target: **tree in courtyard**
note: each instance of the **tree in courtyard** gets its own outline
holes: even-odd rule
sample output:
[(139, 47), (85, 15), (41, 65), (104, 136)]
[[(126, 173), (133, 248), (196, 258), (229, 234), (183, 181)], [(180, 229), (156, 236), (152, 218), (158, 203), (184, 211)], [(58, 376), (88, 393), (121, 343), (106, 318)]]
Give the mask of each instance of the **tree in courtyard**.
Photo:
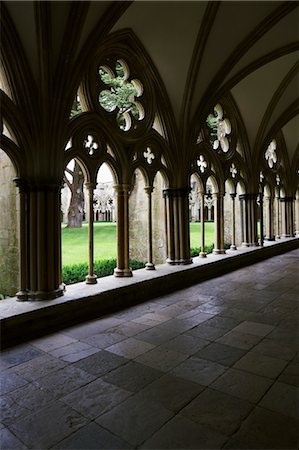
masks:
[[(82, 226), (84, 206), (84, 194), (83, 190), (84, 182), (84, 175), (80, 166), (78, 162), (74, 159), (74, 167), (72, 171), (68, 166), (65, 170), (64, 183), (69, 187), (71, 194), (71, 198), (67, 216), (67, 228), (79, 228)], [(71, 112), (70, 117), (71, 118), (82, 112), (82, 109), (78, 93), (75, 98), (73, 103)], [(67, 177), (67, 173), (72, 177)]]
[[(67, 225), (68, 228), (79, 228), (82, 226), (84, 207), (84, 194), (83, 190), (84, 182), (84, 175), (80, 166), (78, 162), (74, 159), (74, 167), (72, 171), (68, 166), (65, 171), (64, 181), (71, 191), (71, 195), (70, 204), (68, 209), (67, 220), (68, 218)], [(71, 180), (66, 176), (66, 172), (71, 176)]]

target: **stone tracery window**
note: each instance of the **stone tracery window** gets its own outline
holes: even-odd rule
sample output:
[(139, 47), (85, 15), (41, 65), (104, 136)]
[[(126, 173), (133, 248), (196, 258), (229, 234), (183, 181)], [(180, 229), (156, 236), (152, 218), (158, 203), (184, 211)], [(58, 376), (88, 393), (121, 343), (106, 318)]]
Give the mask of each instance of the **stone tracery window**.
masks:
[(276, 141), (274, 138), (270, 143), (265, 153), (265, 158), (268, 163), (268, 166), (272, 169), (274, 165), (277, 161), (277, 155), (276, 150), (277, 146)]
[(148, 164), (152, 164), (152, 163), (155, 158), (155, 156), (151, 149), (148, 147), (146, 151), (147, 152), (143, 152), (143, 155), (146, 160)]
[(234, 163), (232, 163), (230, 167), (230, 171), (232, 178), (235, 178), (237, 175), (238, 171)]
[(86, 139), (85, 139), (83, 144), (85, 149), (86, 149), (89, 156), (93, 156), (97, 151), (99, 148), (99, 146), (95, 139), (92, 135), (87, 135)]
[(198, 166), (201, 173), (205, 173), (204, 172), (207, 167), (207, 162), (205, 160), (204, 155), (200, 155), (199, 159), (197, 161), (197, 166)]
[(107, 65), (99, 67), (99, 77), (103, 84), (107, 85), (107, 89), (101, 90), (99, 97), (99, 102), (102, 108), (108, 112), (117, 111), (116, 120), (120, 129), (124, 131), (128, 131), (132, 128), (133, 124), (132, 118), (139, 121), (145, 117), (145, 110), (141, 103), (136, 99), (142, 96), (143, 92), (143, 84), (137, 79), (129, 80), (130, 76), (130, 71), (128, 66), (124, 60), (117, 60), (114, 70), (113, 70)]
[(225, 153), (229, 152), (229, 141), (227, 136), (231, 134), (231, 124), (228, 118), (224, 118), (224, 114), (222, 106), (219, 103), (214, 106), (214, 114), (209, 114), (206, 121), (208, 126), (211, 130), (210, 134), (211, 138), (211, 143), (214, 150), (220, 149)]

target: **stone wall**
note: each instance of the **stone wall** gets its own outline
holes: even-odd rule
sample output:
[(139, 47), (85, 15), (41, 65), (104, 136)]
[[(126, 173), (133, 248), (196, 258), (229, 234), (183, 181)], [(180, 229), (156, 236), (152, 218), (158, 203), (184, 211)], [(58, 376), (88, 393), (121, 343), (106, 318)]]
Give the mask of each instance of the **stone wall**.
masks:
[(14, 168), (8, 156), (0, 149), (0, 237), (0, 294), (4, 294), (13, 297), (18, 290), (18, 260), (19, 256), (18, 229), (19, 206), (17, 188), (12, 180), (16, 176)]
[[(136, 171), (135, 185), (130, 195), (129, 202), (129, 229), (130, 251), (130, 258), (147, 262), (148, 228), (148, 197), (144, 190), (145, 184), (144, 179), (140, 171)], [(152, 224), (153, 244), (153, 260), (154, 264), (160, 264), (165, 262), (166, 258), (165, 236), (164, 213), (164, 202), (162, 194), (163, 186), (163, 181), (162, 177), (158, 175), (155, 179), (154, 188), (152, 195), (152, 216), (153, 220)]]

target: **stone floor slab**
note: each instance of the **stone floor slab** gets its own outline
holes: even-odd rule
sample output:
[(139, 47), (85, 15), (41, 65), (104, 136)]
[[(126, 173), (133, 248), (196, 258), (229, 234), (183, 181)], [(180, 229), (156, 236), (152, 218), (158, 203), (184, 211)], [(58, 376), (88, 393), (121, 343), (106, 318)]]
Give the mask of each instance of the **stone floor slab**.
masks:
[(216, 340), (216, 342), (234, 347), (245, 350), (248, 350), (255, 346), (262, 338), (262, 337), (250, 334), (241, 333), (236, 331), (232, 330)]
[(58, 444), (52, 447), (53, 450), (95, 450), (103, 449), (107, 450), (126, 449), (130, 450), (131, 446), (123, 440), (115, 436), (95, 423), (90, 423), (77, 431), (69, 437), (63, 440)]
[(299, 361), (293, 360), (285, 369), (282, 373), (279, 378), (279, 381), (289, 384), (299, 387)]
[(202, 391), (205, 387), (196, 383), (176, 377), (167, 373), (166, 375), (160, 378), (148, 385), (142, 390), (138, 394), (147, 399), (160, 403), (166, 408), (172, 411), (177, 412), (187, 404)]
[(169, 449), (169, 450), (180, 449), (184, 450), (189, 449), (199, 450), (202, 449), (219, 449), (226, 442), (227, 438), (226, 436), (219, 433), (214, 430), (204, 427), (193, 422), (184, 417), (176, 416), (166, 424), (138, 449), (156, 450)]
[(11, 449), (20, 450), (27, 450), (28, 448), (10, 431), (6, 428), (2, 428), (0, 431), (0, 441), (1, 449), (4, 450), (13, 450)]
[(133, 392), (137, 392), (148, 384), (159, 378), (165, 374), (160, 371), (136, 362), (132, 360), (131, 362), (112, 371), (108, 375), (101, 377), (105, 381), (114, 384), (127, 390)]
[(177, 351), (184, 354), (188, 355), (192, 355), (211, 343), (207, 340), (185, 334), (182, 334), (172, 339), (165, 343), (160, 346), (161, 349), (167, 349)]
[(210, 387), (230, 395), (255, 403), (257, 403), (269, 388), (272, 385), (273, 381), (267, 378), (234, 369), (230, 369), (217, 379)]
[(62, 333), (56, 333), (52, 335), (51, 335), (32, 341), (32, 345), (37, 348), (46, 352), (52, 351), (61, 347), (77, 342), (77, 340)]
[(227, 435), (231, 435), (238, 429), (242, 422), (253, 408), (254, 404), (244, 400), (208, 388), (199, 395), (188, 405), (180, 412), (180, 414), (203, 426), (207, 426), (220, 432)]
[(283, 415), (257, 407), (253, 411), (243, 423), (240, 429), (226, 444), (224, 448), (229, 449), (279, 449), (298, 450), (298, 424), (295, 420)]
[(51, 356), (52, 355), (45, 354), (41, 356), (14, 367), (15, 372), (23, 378), (29, 381), (33, 381), (46, 375), (56, 371), (65, 367), (67, 363)]
[(35, 449), (39, 450), (43, 449), (47, 449), (59, 442), (83, 426), (87, 424), (87, 419), (83, 417), (78, 413), (61, 402), (56, 402), (56, 403), (35, 413), (15, 421), (9, 427), (10, 430), (31, 449)]
[(0, 373), (0, 378), (1, 394), (6, 394), (22, 386), (26, 385), (29, 382), (22, 377), (14, 373), (9, 370), (3, 371), (5, 372)]
[(270, 325), (249, 321), (245, 321), (237, 325), (234, 329), (234, 331), (246, 334), (252, 334), (252, 335), (264, 337), (270, 333), (274, 328), (275, 327)]
[(96, 376), (101, 376), (120, 366), (129, 362), (129, 360), (125, 358), (105, 350), (100, 350), (99, 352), (75, 363), (74, 362), (74, 366), (80, 368), (89, 373)]
[(155, 347), (155, 345), (139, 340), (135, 338), (128, 338), (124, 340), (111, 346), (106, 348), (106, 350), (117, 355), (125, 357), (129, 359), (133, 359), (140, 355), (147, 352)]
[(136, 358), (136, 361), (142, 364), (146, 365), (163, 372), (167, 372), (179, 364), (187, 358), (187, 355), (185, 354), (170, 350), (164, 349), (164, 350), (159, 347), (152, 350)]
[(252, 351), (263, 354), (269, 356), (284, 360), (289, 361), (293, 359), (296, 353), (296, 349), (290, 345), (286, 345), (277, 341), (272, 339), (264, 338), (264, 339), (257, 344), (257, 345), (252, 348)]
[(251, 351), (250, 351), (238, 361), (234, 364), (234, 368), (242, 370), (259, 375), (271, 378), (276, 379), (283, 370), (287, 363), (287, 361), (275, 358)]
[(114, 385), (106, 382), (101, 379), (98, 379), (81, 388), (80, 388), (68, 395), (61, 398), (62, 402), (68, 405), (85, 417), (93, 419), (108, 411), (127, 398), (132, 395), (132, 393)]
[(57, 398), (63, 396), (89, 383), (95, 379), (95, 376), (80, 369), (74, 366), (66, 366), (66, 367), (36, 380), (35, 382), (39, 387), (40, 389), (44, 389), (49, 392), (53, 394)]
[(171, 374), (197, 383), (202, 385), (207, 386), (226, 371), (227, 367), (224, 366), (211, 361), (195, 357), (191, 357), (186, 360), (179, 365), (171, 371)]
[(43, 354), (40, 350), (29, 344), (24, 344), (14, 348), (5, 350), (1, 352), (0, 362), (0, 366), (2, 370), (15, 366), (34, 359), (42, 355)]
[(218, 363), (225, 366), (231, 366), (243, 356), (247, 351), (234, 347), (225, 345), (218, 343), (212, 343), (193, 355), (193, 357), (198, 357), (203, 359), (207, 359)]
[(294, 386), (279, 382), (276, 382), (266, 394), (262, 399), (259, 405), (265, 408), (276, 412), (281, 413), (287, 416), (299, 419), (299, 389)]
[(96, 419), (96, 423), (97, 423), (110, 431), (117, 436), (120, 437), (134, 446), (138, 445), (148, 438), (173, 416), (173, 413), (168, 410), (157, 403), (145, 399), (137, 395), (125, 401), (120, 405), (115, 407), (109, 412)]
[(89, 345), (83, 342), (75, 342), (59, 348), (51, 351), (48, 353), (55, 357), (67, 362), (75, 362), (87, 357), (99, 351), (99, 349)]

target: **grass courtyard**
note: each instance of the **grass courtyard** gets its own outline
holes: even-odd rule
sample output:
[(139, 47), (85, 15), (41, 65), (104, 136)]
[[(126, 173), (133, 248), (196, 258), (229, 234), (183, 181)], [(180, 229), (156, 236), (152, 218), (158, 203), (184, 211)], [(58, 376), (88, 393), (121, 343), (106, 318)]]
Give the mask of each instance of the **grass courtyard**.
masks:
[[(83, 224), (82, 228), (74, 229), (67, 228), (62, 224), (62, 266), (81, 263), (88, 261), (88, 224)], [(106, 222), (98, 222), (94, 224), (94, 260), (100, 260), (116, 258), (116, 223)], [(194, 223), (190, 223), (190, 247), (200, 247), (201, 243), (201, 238), (200, 223), (196, 222)], [(205, 224), (205, 242), (207, 246), (214, 242), (214, 223), (209, 222)], [(146, 237), (146, 230), (144, 230), (145, 234)]]

